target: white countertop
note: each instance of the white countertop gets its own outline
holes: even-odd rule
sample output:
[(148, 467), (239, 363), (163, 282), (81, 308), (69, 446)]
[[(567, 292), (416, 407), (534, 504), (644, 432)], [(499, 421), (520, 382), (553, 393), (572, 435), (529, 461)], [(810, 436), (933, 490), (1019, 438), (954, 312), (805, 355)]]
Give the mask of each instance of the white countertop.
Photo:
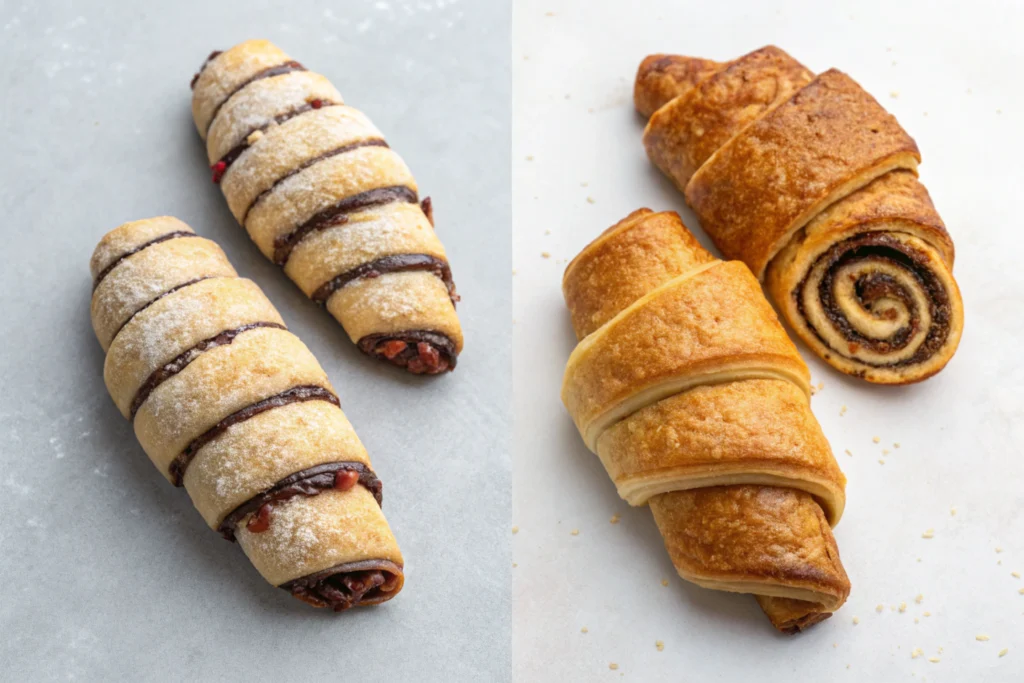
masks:
[[(955, 4), (918, 1), (682, 3), (674, 0), (604, 3), (549, 0), (518, 0), (514, 12), (514, 111), (513, 142), (515, 374), (513, 592), (516, 680), (531, 681), (974, 681), (1024, 681), (1024, 581), (1010, 574), (1024, 571), (1024, 287), (1024, 238), (1019, 207), (1024, 96), (1019, 88), (1024, 4), (983, 0)], [(632, 108), (632, 81), (641, 58), (657, 51), (728, 60), (772, 42), (818, 72), (834, 66), (852, 75), (899, 119), (923, 151), (921, 175), (957, 244), (956, 275), (965, 299), (966, 327), (958, 353), (943, 372), (920, 386), (879, 388), (838, 374), (801, 347), (816, 383), (825, 383), (812, 404), (848, 479), (847, 508), (835, 534), (853, 587), (848, 603), (832, 618), (796, 637), (775, 633), (752, 597), (699, 589), (676, 576), (648, 511), (621, 502), (597, 458), (585, 449), (558, 397), (564, 364), (575, 343), (559, 286), (565, 264), (592, 238), (635, 208), (672, 209), (709, 245), (682, 197), (646, 158), (641, 143), (642, 122)]]

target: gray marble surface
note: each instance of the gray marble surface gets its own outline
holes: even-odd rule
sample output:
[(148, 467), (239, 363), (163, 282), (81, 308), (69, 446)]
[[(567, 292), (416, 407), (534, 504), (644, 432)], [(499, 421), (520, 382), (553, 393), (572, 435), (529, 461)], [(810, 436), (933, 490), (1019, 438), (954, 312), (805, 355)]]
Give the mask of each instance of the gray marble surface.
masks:
[[(487, 681), (508, 679), (510, 656), (510, 358), (509, 3), (444, 0), (397, 2), (13, 2), (0, 3), (0, 205), (2, 209), (0, 463), (0, 680), (246, 680)], [(257, 281), (326, 368), (385, 485), (385, 510), (408, 562), (404, 593), (386, 606), (337, 615), (309, 608), (264, 582), (238, 548), (208, 530), (183, 490), (173, 489), (151, 465), (102, 385), (103, 355), (89, 324), (89, 255), (102, 234), (126, 220), (172, 213), (221, 244), (240, 273)], [(459, 308), (468, 342), (455, 374), (424, 382), (364, 358), (348, 341), (339, 325), (259, 254), (210, 182), (205, 155), (190, 118), (188, 81), (209, 51), (255, 37), (271, 39), (307, 66), (330, 77), (349, 103), (367, 112), (411, 167), (424, 194), (430, 194), (463, 300)]]

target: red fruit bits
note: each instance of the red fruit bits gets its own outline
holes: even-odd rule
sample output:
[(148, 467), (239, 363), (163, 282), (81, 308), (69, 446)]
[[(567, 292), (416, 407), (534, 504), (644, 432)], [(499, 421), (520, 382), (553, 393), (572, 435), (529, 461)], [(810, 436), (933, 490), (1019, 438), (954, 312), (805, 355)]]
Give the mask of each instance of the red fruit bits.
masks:
[(255, 515), (251, 516), (245, 528), (250, 532), (255, 533), (262, 533), (269, 529), (273, 507), (269, 502), (261, 506)]
[(314, 109), (319, 109), (321, 108), (323, 104), (322, 100), (318, 99), (314, 99), (309, 102), (310, 106)]
[(212, 181), (218, 185), (227, 169), (227, 163), (224, 161), (219, 161), (211, 166), (212, 174)]
[(353, 470), (342, 469), (338, 471), (335, 476), (334, 488), (341, 491), (349, 490), (355, 486), (359, 479), (359, 473)]

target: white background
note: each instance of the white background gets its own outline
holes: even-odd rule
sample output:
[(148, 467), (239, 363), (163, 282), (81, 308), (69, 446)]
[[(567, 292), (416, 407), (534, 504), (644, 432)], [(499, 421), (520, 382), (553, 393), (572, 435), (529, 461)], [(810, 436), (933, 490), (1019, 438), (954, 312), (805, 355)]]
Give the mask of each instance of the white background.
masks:
[[(619, 2), (518, 0), (514, 12), (514, 124), (513, 128), (515, 441), (514, 452), (514, 655), (519, 681), (995, 681), (1024, 681), (1024, 582), (1010, 574), (1024, 571), (1024, 373), (1021, 360), (1024, 331), (1024, 236), (1018, 199), (1022, 192), (1022, 3), (992, 0), (952, 3), (901, 0), (844, 2), (680, 2), (676, 0)], [(632, 79), (642, 57), (658, 51), (729, 60), (772, 42), (817, 72), (834, 66), (848, 72), (894, 114), (920, 145), (924, 161), (920, 172), (957, 245), (956, 275), (965, 300), (966, 325), (959, 351), (944, 372), (919, 386), (880, 388), (838, 374), (802, 349), (816, 383), (825, 383), (812, 405), (848, 478), (846, 512), (835, 533), (853, 588), (848, 602), (833, 618), (794, 638), (775, 633), (752, 597), (702, 590), (677, 578), (648, 511), (621, 503), (597, 458), (585, 449), (558, 398), (564, 364), (575, 343), (559, 287), (565, 263), (602, 230), (638, 207), (676, 210), (708, 245), (685, 201), (646, 159), (641, 143), (642, 122), (632, 109)], [(890, 608), (905, 601), (906, 613)]]

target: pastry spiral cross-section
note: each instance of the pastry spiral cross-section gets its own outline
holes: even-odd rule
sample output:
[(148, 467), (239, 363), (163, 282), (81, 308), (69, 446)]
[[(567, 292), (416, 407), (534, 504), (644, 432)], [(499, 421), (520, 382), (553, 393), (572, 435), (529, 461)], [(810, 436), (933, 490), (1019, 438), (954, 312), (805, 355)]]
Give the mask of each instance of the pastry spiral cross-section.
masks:
[(158, 470), (173, 484), (184, 487), (209, 526), (240, 546), (264, 579), (308, 603), (337, 610), (387, 601), (401, 590), (404, 580), (402, 555), (381, 509), (381, 484), (325, 373), (306, 346), (286, 328), (278, 312), (255, 283), (239, 277), (220, 248), (175, 218), (161, 217), (124, 224), (103, 236), (92, 257), (93, 292), (90, 312), (94, 330), (106, 354), (103, 379), (122, 415), (132, 421), (138, 440)]
[(649, 118), (643, 139), (649, 158), (677, 185), (724, 257), (741, 260), (761, 279), (786, 321), (813, 351), (838, 370), (880, 384), (903, 384), (921, 381), (939, 372), (956, 352), (963, 326), (963, 304), (953, 273), (954, 245), (916, 172), (920, 157), (916, 144), (889, 113), (845, 73), (832, 69), (817, 76), (783, 51), (770, 45), (727, 63), (672, 55), (653, 55), (641, 62), (633, 94), (637, 111)]
[(605, 232), (568, 264), (562, 287), (579, 342), (566, 367), (561, 397), (588, 448), (597, 454), (624, 501), (636, 506), (649, 505), (679, 576), (707, 588), (754, 594), (775, 627), (787, 633), (802, 630), (830, 616), (846, 599), (850, 588), (831, 529), (840, 519), (845, 505), (845, 479), (809, 406), (809, 372), (748, 268), (739, 261), (721, 262), (701, 247), (675, 213), (655, 213), (642, 208)]
[(307, 296), (326, 307), (363, 352), (417, 374), (438, 374), (454, 369), (464, 337), (454, 308), (458, 298), (444, 247), (434, 231), (431, 198), (420, 200), (417, 185), (408, 167), (364, 113), (345, 104), (336, 88), (323, 76), (310, 71), (266, 40), (250, 40), (223, 52), (213, 52), (193, 79), (192, 113), (197, 130), (205, 142), (214, 182), (219, 184), (232, 213), (266, 257), (280, 266)]

